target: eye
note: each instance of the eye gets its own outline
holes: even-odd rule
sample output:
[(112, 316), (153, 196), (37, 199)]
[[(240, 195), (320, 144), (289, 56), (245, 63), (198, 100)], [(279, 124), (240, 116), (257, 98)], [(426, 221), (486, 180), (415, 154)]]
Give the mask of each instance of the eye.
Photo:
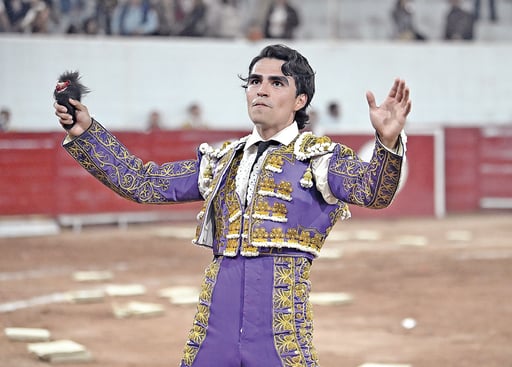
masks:
[(250, 78), (248, 81), (248, 85), (256, 85), (260, 83), (260, 80), (257, 78)]
[(276, 80), (272, 82), (272, 85), (275, 87), (280, 87), (284, 85), (281, 81), (277, 80)]

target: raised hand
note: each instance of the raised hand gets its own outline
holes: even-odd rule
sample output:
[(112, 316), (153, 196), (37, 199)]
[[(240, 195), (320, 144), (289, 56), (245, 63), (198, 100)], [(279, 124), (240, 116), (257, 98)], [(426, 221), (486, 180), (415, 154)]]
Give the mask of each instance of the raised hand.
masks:
[(373, 93), (369, 91), (365, 94), (369, 105), (370, 120), (378, 135), (382, 143), (387, 147), (391, 149), (395, 148), (399, 136), (405, 125), (407, 116), (411, 110), (411, 101), (409, 97), (410, 92), (404, 80), (396, 78), (388, 95), (381, 105), (377, 106)]

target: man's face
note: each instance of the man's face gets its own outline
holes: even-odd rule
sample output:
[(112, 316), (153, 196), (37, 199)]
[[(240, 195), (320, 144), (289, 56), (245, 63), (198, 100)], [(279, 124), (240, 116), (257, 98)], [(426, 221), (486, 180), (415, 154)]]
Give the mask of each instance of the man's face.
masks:
[(247, 85), (246, 93), (248, 112), (251, 119), (258, 129), (263, 138), (268, 138), (293, 123), (295, 112), (300, 109), (305, 105), (307, 98), (304, 93), (296, 97), (296, 87), (294, 79), (292, 77), (284, 75), (281, 70), (284, 61), (270, 58), (263, 58), (256, 63), (250, 73)]

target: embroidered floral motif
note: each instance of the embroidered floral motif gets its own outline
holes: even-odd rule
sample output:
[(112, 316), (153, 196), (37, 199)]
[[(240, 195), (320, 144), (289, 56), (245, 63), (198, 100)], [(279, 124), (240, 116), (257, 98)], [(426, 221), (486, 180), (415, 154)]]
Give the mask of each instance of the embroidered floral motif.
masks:
[[(299, 249), (300, 250), (311, 253), (317, 257), (320, 253), (321, 248), (328, 234), (321, 234), (315, 230), (301, 228), (300, 231), (294, 228), (284, 230), (280, 227), (274, 227), (269, 231), (263, 227), (254, 227), (251, 239), (252, 240), (251, 244), (255, 247), (276, 247), (278, 248), (283, 247)], [(328, 227), (327, 233), (331, 230)]]
[(277, 185), (273, 177), (264, 177), (261, 182), (258, 192), (259, 195), (266, 196), (277, 197), (287, 201), (291, 201), (292, 197), (291, 195), (293, 191), (293, 187), (291, 183), (286, 181), (282, 181)]
[[(235, 179), (236, 173), (236, 169), (230, 169), (225, 176), (223, 185), (219, 189), (212, 201), (215, 215), (214, 219), (215, 231), (215, 240), (225, 256), (234, 256), (238, 253), (239, 239), (241, 231), (241, 205), (236, 190), (236, 183)], [(242, 155), (240, 150), (240, 154), (236, 154), (230, 167), (236, 167), (241, 163)], [(225, 155), (222, 159), (226, 165), (234, 153), (232, 151), (230, 155)], [(230, 219), (227, 222), (225, 219), (226, 217)]]
[(270, 155), (267, 159), (267, 163), (265, 167), (265, 169), (266, 169), (273, 172), (280, 173), (282, 172), (282, 168), (284, 161), (282, 156), (277, 154), (275, 155)]
[[(341, 146), (339, 154), (331, 161), (329, 169), (329, 174), (336, 175), (332, 182), (340, 182), (339, 186), (346, 192), (350, 193), (349, 201), (357, 205), (376, 209), (385, 208), (392, 202), (398, 186), (402, 161), (401, 157), (391, 153), (381, 145), (377, 143), (375, 148), (374, 155), (377, 159), (372, 159), (370, 163), (361, 162), (353, 158), (355, 154), (348, 148)], [(367, 183), (363, 187), (362, 183)]]
[(130, 200), (143, 203), (162, 204), (170, 202), (169, 198), (165, 196), (173, 180), (195, 175), (197, 171), (196, 160), (189, 160), (167, 163), (159, 166), (153, 162), (144, 163), (141, 159), (132, 156), (124, 146), (109, 132), (94, 119), (92, 124), (85, 134), (74, 142), (65, 147), (76, 161), (105, 185), (120, 195)]
[(287, 215), (287, 210), (286, 205), (282, 203), (276, 202), (271, 207), (268, 202), (262, 199), (263, 198), (258, 198), (257, 202), (254, 207), (254, 213), (252, 217), (256, 219), (261, 219), (284, 223), (287, 222), (286, 213)]
[(274, 257), (274, 264), (273, 321), (274, 342), (284, 367), (308, 366), (313, 367), (318, 366), (317, 352), (312, 343), (313, 327), (311, 305), (309, 301), (310, 283), (309, 277), (311, 264), (306, 258), (280, 257)]
[(188, 367), (192, 365), (197, 355), (199, 349), (206, 336), (208, 322), (213, 291), (217, 278), (222, 258), (215, 258), (205, 271), (205, 275), (202, 286), (196, 313), (193, 325), (189, 333), (189, 339), (184, 348), (182, 362), (182, 366)]

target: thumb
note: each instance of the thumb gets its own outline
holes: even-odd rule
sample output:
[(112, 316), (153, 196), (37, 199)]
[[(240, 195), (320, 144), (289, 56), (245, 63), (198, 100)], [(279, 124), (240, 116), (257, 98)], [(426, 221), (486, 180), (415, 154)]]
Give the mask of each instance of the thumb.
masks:
[(372, 109), (377, 107), (374, 94), (370, 91), (367, 91), (366, 93), (366, 97), (368, 104), (371, 110)]

